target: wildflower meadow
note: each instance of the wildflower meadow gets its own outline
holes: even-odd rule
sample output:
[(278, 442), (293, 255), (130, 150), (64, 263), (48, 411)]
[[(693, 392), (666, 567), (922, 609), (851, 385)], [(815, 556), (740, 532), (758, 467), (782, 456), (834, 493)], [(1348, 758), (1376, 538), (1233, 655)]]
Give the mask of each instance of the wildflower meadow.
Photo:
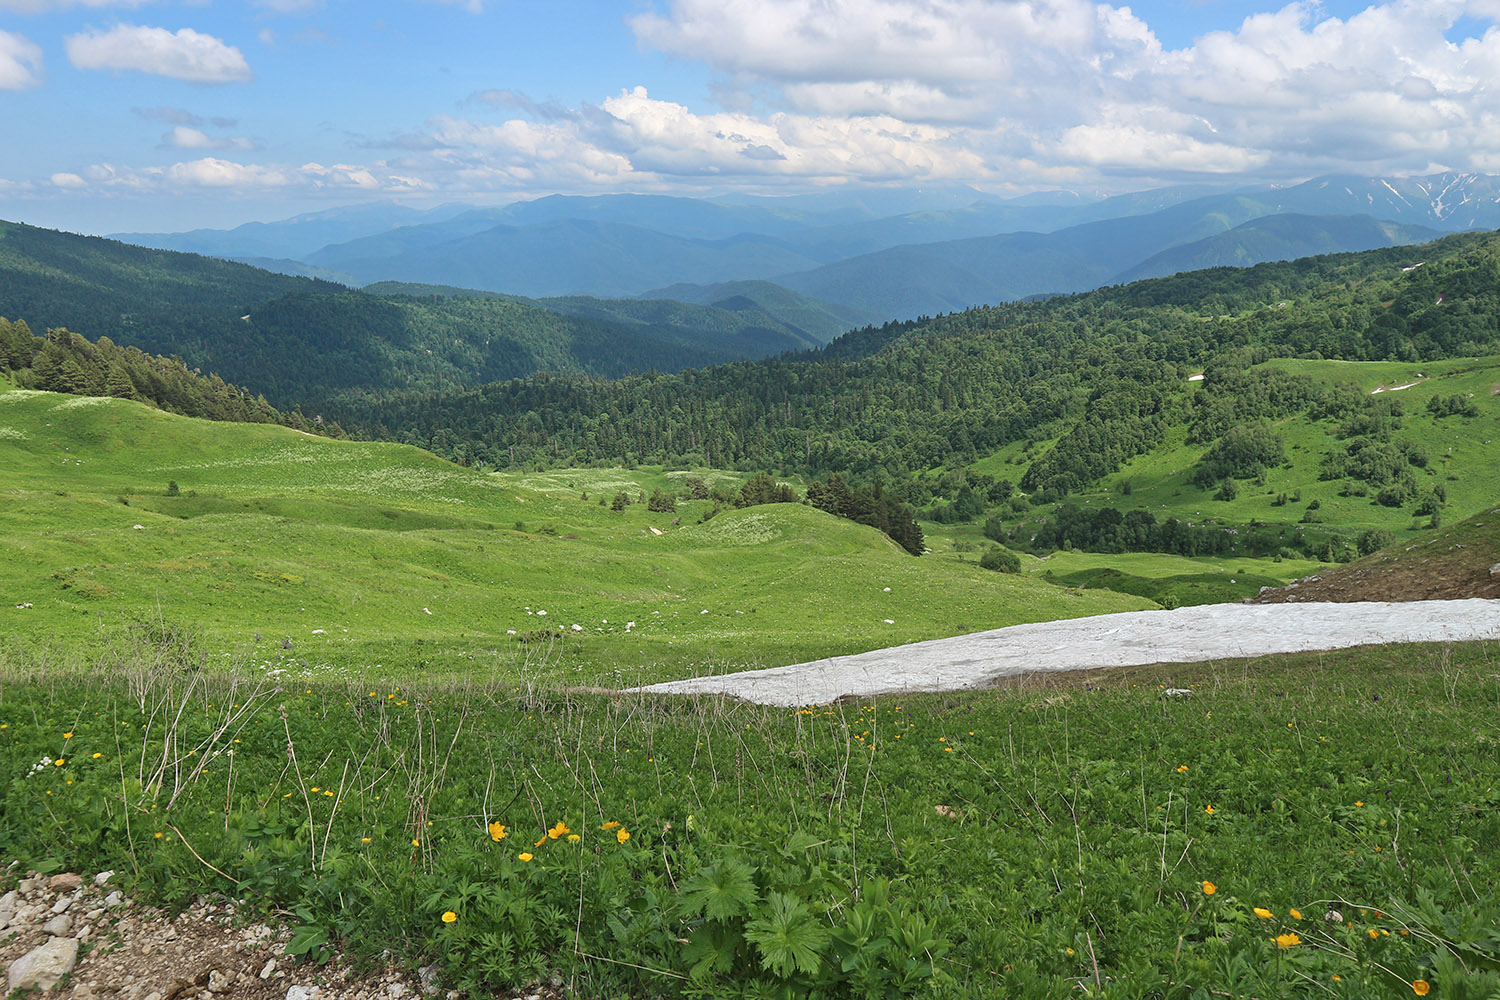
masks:
[(560, 975), (580, 997), (1431, 997), (1488, 999), (1500, 991), (1500, 752), (1500, 643), (1453, 647), (1419, 646), (1026, 679), (1000, 690), (775, 710), (740, 703), (526, 690), (498, 682), (389, 685), (287, 682), (244, 665), (204, 670), (190, 648), (164, 645), (67, 673), (8, 654), (0, 687), (0, 752), (7, 762), (0, 845), (21, 871), (112, 870), (130, 894), (172, 906), (219, 894), (295, 928), (286, 950), (310, 963), (344, 950), (440, 966), (443, 984), (479, 995)]

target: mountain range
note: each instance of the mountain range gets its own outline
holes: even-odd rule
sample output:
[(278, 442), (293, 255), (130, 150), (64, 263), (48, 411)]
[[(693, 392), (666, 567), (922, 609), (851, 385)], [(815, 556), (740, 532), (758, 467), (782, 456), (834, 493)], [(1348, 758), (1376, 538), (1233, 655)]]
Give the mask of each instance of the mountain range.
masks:
[(659, 298), (668, 287), (672, 297), (700, 303), (720, 285), (742, 281), (770, 282), (816, 300), (836, 314), (865, 318), (906, 318), (1030, 296), (1074, 292), (1195, 267), (1250, 264), (1328, 252), (1345, 252), (1426, 240), (1447, 232), (1500, 227), (1500, 177), (1467, 173), (1408, 178), (1327, 176), (1295, 185), (1221, 189), (1184, 185), (1100, 199), (1063, 192), (1001, 200), (967, 188), (712, 200), (650, 195), (554, 196), (498, 207), (444, 206), (424, 211), (389, 204), (336, 210), (223, 231), (198, 230), (180, 234), (119, 234), (124, 242), (242, 260), (268, 269), (357, 285), (388, 281), (463, 287), (529, 297)]

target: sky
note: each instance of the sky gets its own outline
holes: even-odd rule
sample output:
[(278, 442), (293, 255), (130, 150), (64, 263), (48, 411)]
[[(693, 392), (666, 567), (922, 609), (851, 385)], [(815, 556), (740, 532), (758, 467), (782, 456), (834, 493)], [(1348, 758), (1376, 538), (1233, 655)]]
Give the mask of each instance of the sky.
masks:
[(89, 233), (223, 227), (365, 202), (496, 204), (555, 193), (784, 194), (862, 186), (969, 186), (1001, 197), (1057, 189), (1103, 194), (1188, 182), (1294, 181), (1332, 172), (1396, 175), (1500, 170), (1500, 0), (1258, 3), (1253, 0), (1149, 0), (1131, 5), (1062, 0), (0, 0), (0, 218)]

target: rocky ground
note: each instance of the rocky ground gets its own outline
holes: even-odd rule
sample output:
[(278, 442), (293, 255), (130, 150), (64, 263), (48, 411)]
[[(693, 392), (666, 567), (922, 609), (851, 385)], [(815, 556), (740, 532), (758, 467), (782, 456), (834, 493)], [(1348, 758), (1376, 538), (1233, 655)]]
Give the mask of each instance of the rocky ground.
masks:
[[(0, 898), (0, 966), (7, 968), (7, 991), (40, 989), (77, 1000), (417, 1000), (427, 996), (461, 1000), (461, 994), (438, 987), (435, 966), (408, 972), (394, 963), (360, 970), (340, 956), (324, 965), (300, 964), (283, 952), (288, 930), (240, 919), (232, 902), (200, 900), (175, 917), (131, 900), (112, 886), (112, 872), (85, 878), (73, 873), (23, 878)], [(554, 985), (494, 995), (539, 1000), (558, 1000), (568, 994)]]

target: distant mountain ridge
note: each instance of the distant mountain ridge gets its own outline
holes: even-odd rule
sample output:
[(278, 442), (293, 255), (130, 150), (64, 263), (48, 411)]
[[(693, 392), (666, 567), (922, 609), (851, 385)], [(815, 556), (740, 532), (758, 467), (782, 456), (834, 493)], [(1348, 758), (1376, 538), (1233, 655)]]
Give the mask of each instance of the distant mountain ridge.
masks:
[[(553, 297), (634, 298), (669, 294), (709, 304), (692, 286), (714, 287), (741, 281), (772, 282), (832, 307), (833, 313), (878, 318), (908, 318), (1039, 295), (1075, 292), (1140, 277), (1205, 266), (1240, 266), (1325, 252), (1348, 252), (1460, 230), (1500, 228), (1500, 176), (1446, 173), (1406, 178), (1328, 176), (1289, 186), (1214, 187), (1183, 185), (1103, 198), (1059, 192), (1002, 200), (962, 186), (916, 191), (849, 191), (778, 198), (695, 198), (632, 194), (548, 197), (497, 207), (446, 206), (422, 212), (391, 205), (332, 211), (226, 231), (132, 236), (141, 242), (249, 260), (275, 270), (364, 284), (387, 281), (466, 287), (538, 299)], [(1278, 223), (1240, 228), (1269, 217), (1282, 217)]]
[(335, 392), (450, 388), (549, 372), (614, 377), (638, 370), (674, 371), (816, 347), (847, 328), (819, 305), (785, 290), (729, 306), (589, 299), (546, 304), (512, 296), (472, 294), (460, 289), (385, 285), (368, 294), (326, 281), (287, 276), (229, 261), (0, 222), (0, 318), (23, 320), (38, 332), (57, 327), (157, 354), (180, 357), (187, 365), (251, 388), (282, 408), (318, 405)]

